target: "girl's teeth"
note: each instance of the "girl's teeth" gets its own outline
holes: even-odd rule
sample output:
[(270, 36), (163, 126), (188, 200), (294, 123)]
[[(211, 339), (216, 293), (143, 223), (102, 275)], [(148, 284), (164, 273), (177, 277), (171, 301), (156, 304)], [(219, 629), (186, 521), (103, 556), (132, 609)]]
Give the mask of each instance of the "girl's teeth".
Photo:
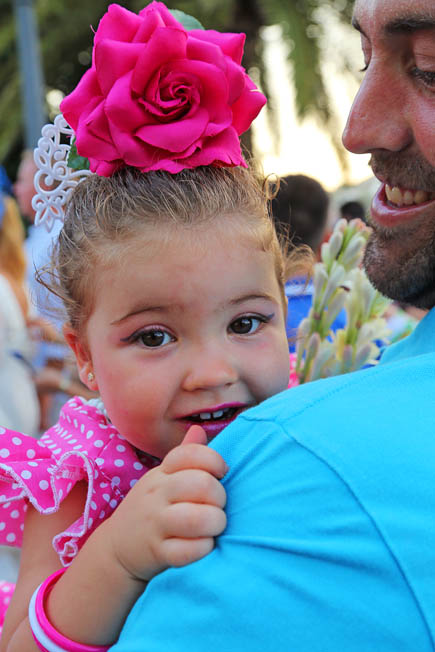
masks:
[(213, 418), (220, 418), (222, 415), (223, 417), (224, 411), (222, 410), (218, 410), (220, 411), (213, 412)]
[(206, 420), (210, 420), (212, 418), (212, 414), (208, 412), (206, 413), (200, 413), (199, 415), (201, 419)]

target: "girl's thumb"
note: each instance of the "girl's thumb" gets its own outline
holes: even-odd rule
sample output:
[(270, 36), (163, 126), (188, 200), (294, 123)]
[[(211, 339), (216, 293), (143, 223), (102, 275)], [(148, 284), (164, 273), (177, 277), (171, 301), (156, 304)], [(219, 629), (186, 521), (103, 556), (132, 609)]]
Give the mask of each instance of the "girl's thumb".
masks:
[(182, 445), (185, 444), (195, 443), (200, 444), (208, 444), (207, 436), (204, 430), (200, 425), (194, 425), (189, 428), (182, 442)]

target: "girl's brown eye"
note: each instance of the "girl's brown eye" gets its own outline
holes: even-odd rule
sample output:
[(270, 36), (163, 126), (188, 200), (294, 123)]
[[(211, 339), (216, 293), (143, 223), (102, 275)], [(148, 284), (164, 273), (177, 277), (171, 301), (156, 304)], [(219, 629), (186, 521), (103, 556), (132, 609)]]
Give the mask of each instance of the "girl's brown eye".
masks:
[(243, 335), (247, 334), (251, 334), (257, 331), (261, 324), (268, 320), (255, 316), (243, 316), (233, 321), (230, 326), (231, 331), (236, 334)]
[(232, 330), (239, 334), (246, 334), (251, 331), (253, 319), (248, 317), (244, 317), (239, 319), (232, 323)]

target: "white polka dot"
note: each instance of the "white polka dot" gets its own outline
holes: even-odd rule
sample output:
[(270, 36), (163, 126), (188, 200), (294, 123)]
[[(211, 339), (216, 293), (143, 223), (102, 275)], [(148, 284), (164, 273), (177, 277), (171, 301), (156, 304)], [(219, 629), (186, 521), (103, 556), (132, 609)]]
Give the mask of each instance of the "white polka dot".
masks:
[(3, 507), (3, 509), (7, 509), (9, 508), (11, 504), (10, 502), (11, 501), (7, 502), (2, 505)]
[(120, 459), (116, 459), (114, 462), (114, 464), (116, 467), (120, 467), (124, 466), (124, 460)]
[(24, 523), (20, 524), (20, 530), (23, 531), (24, 529)]
[(33, 459), (36, 455), (36, 451), (32, 449), (28, 449), (30, 450), (27, 450), (26, 455), (29, 459)]
[(77, 439), (72, 439), (68, 442), (71, 444), (75, 444), (77, 443)]
[(38, 463), (33, 461), (29, 461), (31, 462), (28, 462), (28, 466), (34, 467), (38, 467)]
[(113, 499), (112, 499), (109, 504), (113, 509), (118, 505), (117, 500)]
[(93, 523), (93, 519), (91, 516), (88, 520), (88, 527), (91, 527)]
[(3, 531), (4, 530), (6, 526), (5, 522), (0, 522), (0, 531)]
[(105, 517), (105, 511), (101, 511), (99, 515), (99, 518), (102, 519)]
[(101, 482), (100, 484), (100, 488), (105, 488), (109, 486), (110, 485), (106, 482)]
[(104, 444), (105, 443), (101, 440), (97, 440), (93, 442), (93, 445), (98, 448), (101, 448)]
[(139, 462), (135, 462), (133, 465), (133, 468), (137, 470), (142, 470), (144, 468), (143, 464)]
[(82, 445), (79, 444), (75, 446), (74, 447), (73, 449), (75, 450), (79, 450), (82, 449)]
[(63, 495), (63, 490), (61, 490), (63, 489), (59, 490), (59, 499), (62, 499)]
[(93, 430), (89, 430), (86, 435), (87, 440), (88, 439), (92, 438), (92, 437), (94, 434)]
[(21, 477), (24, 479), (30, 479), (32, 477), (32, 473), (28, 470), (23, 470), (21, 473)]
[(5, 428), (1, 427), (0, 428), (0, 434), (4, 434), (6, 432)]
[(40, 489), (45, 490), (49, 487), (49, 483), (45, 480), (41, 480), (39, 483), (39, 485)]
[(17, 510), (13, 510), (12, 512), (11, 510), (10, 516), (15, 519), (19, 517), (20, 515), (19, 511)]
[(14, 542), (16, 539), (16, 535), (14, 533), (10, 533), (6, 536), (6, 540), (9, 542)]
[(116, 476), (115, 475), (112, 479), (112, 485), (117, 486), (119, 485), (121, 481), (120, 477)]
[(7, 586), (2, 586), (0, 590), (5, 593), (9, 592), (10, 588)]
[(67, 488), (67, 492), (68, 492), (70, 491), (72, 487), (72, 483), (68, 483)]
[(133, 487), (136, 483), (139, 480), (135, 479), (132, 479), (130, 482), (130, 487)]
[(95, 461), (98, 466), (102, 466), (104, 463), (104, 459), (102, 458), (96, 458), (96, 460)]
[(126, 449), (126, 447), (122, 445), (117, 445), (116, 448), (117, 451), (120, 452), (124, 452)]
[(14, 437), (13, 436), (12, 441), (15, 445), (20, 445), (22, 444), (22, 440), (18, 437)]
[(95, 510), (97, 509), (97, 504), (93, 501), (92, 500), (90, 504), (92, 509)]
[(109, 502), (110, 498), (110, 495), (106, 493), (105, 494), (104, 493), (102, 497), (107, 501), (105, 502)]
[(57, 449), (53, 450), (53, 454), (59, 455), (62, 451), (62, 449), (60, 448), (55, 448)]
[(0, 457), (5, 458), (6, 458), (10, 455), (10, 451), (8, 449), (4, 448), (0, 450)]

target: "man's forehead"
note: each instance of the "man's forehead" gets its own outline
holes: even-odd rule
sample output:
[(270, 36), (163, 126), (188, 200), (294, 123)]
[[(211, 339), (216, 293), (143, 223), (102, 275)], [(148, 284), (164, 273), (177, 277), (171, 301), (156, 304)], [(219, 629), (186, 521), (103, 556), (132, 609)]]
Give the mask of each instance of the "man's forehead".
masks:
[(428, 26), (435, 23), (435, 0), (356, 0), (354, 9), (353, 22), (357, 28), (368, 34), (383, 31), (389, 28), (399, 27), (408, 23), (410, 27), (417, 26), (419, 22), (422, 27), (427, 23)]

